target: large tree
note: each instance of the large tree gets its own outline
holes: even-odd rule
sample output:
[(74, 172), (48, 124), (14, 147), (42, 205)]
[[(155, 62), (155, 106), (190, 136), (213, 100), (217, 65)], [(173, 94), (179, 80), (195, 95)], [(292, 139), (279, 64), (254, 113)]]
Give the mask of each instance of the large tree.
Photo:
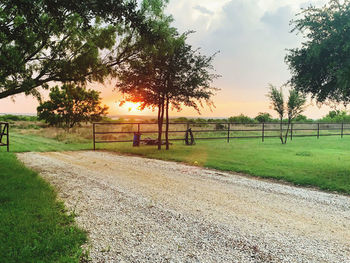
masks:
[(0, 99), (20, 93), (39, 95), (36, 89), (37, 87), (48, 88), (50, 82), (75, 82), (84, 83), (88, 81), (103, 81), (104, 77), (113, 71), (113, 66), (118, 65), (130, 55), (130, 49), (127, 44), (131, 42), (131, 37), (125, 38), (126, 32), (143, 32), (147, 28), (141, 13), (137, 10), (136, 1), (118, 0), (108, 0), (104, 1), (88, 0), (1, 0), (0, 5)]
[(320, 9), (313, 6), (308, 7), (299, 14), (300, 18), (293, 21), (294, 26), (294, 31), (300, 32), (305, 38), (305, 40), (300, 48), (291, 49), (285, 59), (292, 73), (291, 85), (299, 91), (310, 94), (320, 103), (328, 102), (332, 102), (348, 104), (350, 101), (350, 6), (350, 0), (338, 1), (340, 0), (332, 0)]
[(157, 19), (153, 20), (153, 27), (158, 34), (158, 38), (139, 46), (139, 52), (136, 58), (127, 65), (120, 68), (118, 75), (119, 81), (117, 85), (117, 90), (123, 93), (126, 101), (141, 102), (141, 109), (148, 107), (158, 110), (158, 149), (161, 149), (164, 117), (166, 121), (166, 131), (165, 131), (167, 150), (169, 147), (169, 108), (173, 107), (174, 109), (181, 110), (183, 105), (195, 108), (198, 112), (203, 102), (212, 105), (211, 97), (214, 93), (216, 89), (211, 86), (212, 80), (218, 76), (211, 73), (212, 67), (213, 56), (208, 57), (201, 54), (198, 49), (194, 50), (191, 46), (186, 43), (188, 33), (180, 35), (175, 28), (170, 26), (172, 18), (164, 15), (160, 12)]
[(88, 90), (83, 87), (76, 86), (73, 84), (67, 84), (60, 87), (56, 86), (50, 89), (49, 100), (41, 102), (37, 109), (39, 119), (42, 120), (51, 125), (61, 127), (68, 129), (72, 128), (76, 125), (80, 125), (81, 122), (86, 122), (99, 121), (107, 114), (108, 106), (101, 106), (101, 100), (98, 92), (94, 90)]

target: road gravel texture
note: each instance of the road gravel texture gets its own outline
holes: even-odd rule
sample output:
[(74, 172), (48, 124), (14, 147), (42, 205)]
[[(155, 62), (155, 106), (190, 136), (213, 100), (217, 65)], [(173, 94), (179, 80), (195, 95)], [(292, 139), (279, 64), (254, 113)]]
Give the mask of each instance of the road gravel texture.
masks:
[(53, 185), (69, 210), (77, 214), (76, 223), (88, 232), (90, 240), (85, 248), (89, 250), (92, 262), (331, 262), (350, 263), (350, 197), (282, 184), (244, 176), (176, 163), (137, 157), (125, 156), (107, 152), (78, 151), (79, 152), (20, 153), (18, 157), (25, 165), (39, 172), (41, 176)]

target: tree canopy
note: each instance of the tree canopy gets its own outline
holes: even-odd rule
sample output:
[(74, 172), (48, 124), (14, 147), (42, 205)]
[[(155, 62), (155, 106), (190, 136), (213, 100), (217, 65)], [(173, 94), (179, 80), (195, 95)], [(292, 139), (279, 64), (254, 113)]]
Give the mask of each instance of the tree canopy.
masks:
[[(280, 121), (280, 139), (282, 144), (286, 144), (291, 123), (297, 117), (304, 111), (305, 107), (306, 99), (305, 94), (301, 93), (297, 90), (292, 88), (289, 91), (289, 96), (287, 101), (285, 101), (283, 94), (282, 88), (277, 88), (270, 84), (269, 87), (269, 91), (267, 95), (269, 99), (271, 104), (271, 108), (273, 108), (278, 114)], [(286, 112), (287, 114), (287, 126), (286, 133), (283, 139), (283, 118)]]
[(305, 38), (305, 40), (300, 48), (291, 49), (285, 59), (292, 73), (291, 85), (299, 91), (309, 94), (319, 102), (323, 103), (328, 101), (332, 102), (348, 104), (350, 100), (350, 0), (341, 1), (337, 0), (331, 0), (329, 3), (321, 8), (311, 6), (302, 11), (299, 19), (293, 20), (294, 30), (302, 34)]
[(70, 84), (66, 84), (60, 88), (56, 86), (50, 89), (49, 100), (44, 102), (41, 102), (37, 109), (39, 119), (43, 120), (51, 125), (61, 127), (68, 129), (80, 124), (82, 122), (100, 121), (107, 113), (108, 107), (106, 106), (101, 106), (101, 100), (99, 96), (99, 92)]
[(127, 44), (131, 40), (123, 38), (126, 31), (139, 32), (145, 31), (147, 27), (142, 15), (137, 9), (136, 1), (110, 0), (103, 1), (87, 0), (30, 0), (3, 0), (0, 4), (0, 99), (20, 93), (39, 95), (36, 88), (40, 87), (47, 88), (50, 82), (75, 82), (84, 83), (88, 81), (103, 81), (104, 77), (111, 73), (112, 67), (121, 63), (127, 57), (131, 55)]
[(118, 81), (116, 89), (124, 95), (124, 101), (141, 102), (141, 109), (147, 108), (158, 109), (158, 137), (159, 149), (161, 145), (162, 128), (164, 116), (166, 120), (166, 140), (168, 149), (168, 136), (169, 108), (171, 107), (180, 111), (184, 105), (194, 108), (199, 112), (200, 106), (204, 103), (212, 105), (211, 98), (216, 89), (211, 86), (211, 82), (218, 76), (211, 72), (213, 69), (212, 63), (215, 56), (206, 56), (201, 54), (199, 50), (186, 43), (189, 32), (183, 34), (179, 34), (176, 29), (171, 26), (172, 17), (163, 14), (164, 5), (160, 5), (159, 12), (153, 12), (154, 18), (152, 21), (152, 27), (157, 34), (156, 38), (146, 42), (141, 39), (141, 43), (138, 46), (138, 53), (128, 63), (119, 68), (118, 75)]

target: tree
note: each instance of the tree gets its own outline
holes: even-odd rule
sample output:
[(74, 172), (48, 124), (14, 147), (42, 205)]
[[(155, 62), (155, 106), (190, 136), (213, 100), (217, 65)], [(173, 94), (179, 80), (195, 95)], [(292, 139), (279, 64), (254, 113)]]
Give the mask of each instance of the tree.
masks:
[(290, 84), (299, 91), (310, 94), (315, 98), (317, 102), (324, 103), (328, 101), (337, 103), (341, 102), (346, 105), (350, 100), (350, 49), (349, 45), (350, 39), (350, 0), (341, 1), (337, 0), (331, 0), (328, 5), (318, 8), (311, 6), (301, 12), (302, 17), (294, 21), (294, 31), (302, 33), (306, 39), (302, 44), (301, 48), (290, 49), (285, 59), (292, 73)]
[(141, 40), (138, 53), (128, 64), (119, 68), (118, 75), (118, 81), (116, 89), (124, 95), (124, 101), (141, 102), (140, 109), (149, 108), (158, 109), (158, 149), (161, 149), (164, 118), (165, 116), (166, 124), (165, 136), (166, 142), (166, 149), (169, 149), (169, 108), (171, 107), (180, 111), (183, 106), (194, 107), (199, 113), (199, 106), (205, 102), (209, 105), (212, 105), (211, 97), (216, 89), (211, 86), (212, 80), (218, 76), (209, 72), (214, 68), (212, 66), (213, 56), (209, 57), (203, 55), (186, 43), (187, 33), (179, 35), (176, 29), (170, 26), (172, 18), (164, 15), (162, 11), (157, 14), (156, 19), (152, 20), (152, 26), (158, 34), (157, 38), (150, 42)]
[(334, 119), (338, 117), (342, 117), (347, 115), (347, 112), (346, 111), (336, 110), (331, 110), (333, 111), (329, 111), (329, 112), (326, 116), (326, 118)]
[(280, 122), (280, 138), (283, 145), (283, 121), (283, 117), (285, 112), (284, 99), (282, 89), (278, 89), (271, 84), (269, 84), (269, 91), (267, 95), (267, 96), (270, 100), (272, 109), (273, 109), (277, 112)]
[(264, 112), (260, 112), (255, 118), (255, 120), (259, 122), (260, 123), (264, 123), (272, 121), (272, 116), (268, 113)]
[(41, 102), (37, 109), (39, 119), (44, 121), (50, 125), (61, 127), (68, 129), (72, 128), (76, 125), (78, 125), (82, 122), (100, 121), (107, 113), (108, 107), (106, 106), (100, 106), (101, 100), (99, 96), (99, 92), (70, 84), (66, 84), (60, 88), (57, 86), (51, 88), (49, 96), (51, 99), (45, 102)]
[[(270, 84), (269, 87), (269, 92), (267, 96), (270, 100), (272, 108), (278, 113), (280, 121), (280, 139), (282, 144), (286, 144), (291, 123), (298, 116), (304, 111), (304, 106), (306, 102), (306, 98), (305, 95), (294, 89), (289, 89), (289, 96), (286, 105), (285, 104), (282, 89), (278, 89)], [(287, 115), (287, 129), (283, 139), (283, 118), (286, 111)]]
[(305, 122), (303, 123), (309, 122), (313, 122), (313, 121), (312, 119), (308, 119), (307, 116), (300, 114), (294, 119), (296, 122)]
[(228, 120), (229, 123), (240, 123), (244, 124), (249, 123), (253, 123), (256, 121), (248, 116), (241, 114), (237, 116), (235, 116), (229, 117)]
[(291, 122), (304, 111), (304, 106), (306, 102), (306, 97), (298, 91), (294, 89), (290, 89), (292, 90), (289, 90), (289, 96), (287, 104), (287, 110), (288, 123), (287, 130), (285, 135), (285, 139), (284, 143), (286, 143)]
[(81, 1), (33, 0), (29, 1), (17, 0), (2, 0), (0, 6), (0, 99), (20, 93), (30, 94), (40, 96), (36, 88), (40, 87), (48, 89), (50, 82), (77, 82), (81, 84), (91, 81), (97, 81), (102, 82), (105, 76), (111, 73), (114, 66), (118, 65), (131, 55), (128, 43), (132, 42), (129, 37), (124, 38), (127, 31), (142, 32), (147, 30), (141, 13), (136, 10), (136, 1), (115, 1), (111, 0), (103, 1), (87, 0)]

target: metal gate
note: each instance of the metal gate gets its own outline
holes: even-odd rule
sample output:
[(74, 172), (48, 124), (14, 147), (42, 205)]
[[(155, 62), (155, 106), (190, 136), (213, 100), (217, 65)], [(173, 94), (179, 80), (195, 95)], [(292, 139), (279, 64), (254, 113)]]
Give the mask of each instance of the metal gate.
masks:
[(5, 122), (0, 122), (0, 147), (3, 146), (5, 146), (7, 148), (7, 152), (9, 152), (9, 123)]

